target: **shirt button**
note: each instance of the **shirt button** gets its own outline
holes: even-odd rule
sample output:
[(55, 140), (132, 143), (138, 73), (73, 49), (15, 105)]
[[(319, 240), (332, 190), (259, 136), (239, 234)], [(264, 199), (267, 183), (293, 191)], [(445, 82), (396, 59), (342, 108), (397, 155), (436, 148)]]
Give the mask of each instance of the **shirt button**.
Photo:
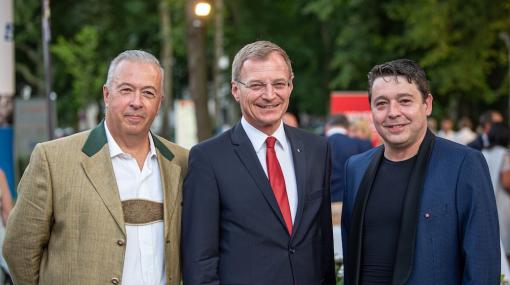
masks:
[(111, 283), (114, 284), (119, 284), (119, 279), (114, 277), (114, 278), (111, 279)]
[(121, 239), (117, 241), (117, 243), (119, 246), (123, 246), (125, 243), (125, 241)]

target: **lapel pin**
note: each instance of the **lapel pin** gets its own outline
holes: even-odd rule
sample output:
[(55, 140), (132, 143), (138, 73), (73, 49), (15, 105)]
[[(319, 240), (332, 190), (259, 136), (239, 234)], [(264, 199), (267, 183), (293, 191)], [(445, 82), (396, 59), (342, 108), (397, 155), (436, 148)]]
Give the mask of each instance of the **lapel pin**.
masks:
[(300, 148), (297, 148), (297, 151), (298, 153), (302, 151), (301, 150)]
[(427, 212), (427, 213), (424, 214), (425, 219), (430, 219), (431, 218), (431, 214)]

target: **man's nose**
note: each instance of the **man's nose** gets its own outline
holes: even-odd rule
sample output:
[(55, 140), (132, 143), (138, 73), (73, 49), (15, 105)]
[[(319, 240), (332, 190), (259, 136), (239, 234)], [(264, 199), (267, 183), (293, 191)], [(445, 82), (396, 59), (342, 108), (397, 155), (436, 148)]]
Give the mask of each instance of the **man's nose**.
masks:
[(263, 98), (269, 99), (274, 97), (275, 95), (276, 97), (276, 91), (272, 84), (265, 84), (263, 91), (262, 89), (263, 95), (262, 93)]
[(400, 109), (400, 105), (395, 101), (391, 101), (389, 104), (389, 110), (388, 115), (391, 117), (395, 117), (400, 115), (401, 114)]
[(130, 106), (134, 107), (135, 108), (141, 108), (139, 107), (143, 106), (143, 97), (142, 92), (138, 90), (139, 91), (136, 91), (132, 94), (130, 102)]

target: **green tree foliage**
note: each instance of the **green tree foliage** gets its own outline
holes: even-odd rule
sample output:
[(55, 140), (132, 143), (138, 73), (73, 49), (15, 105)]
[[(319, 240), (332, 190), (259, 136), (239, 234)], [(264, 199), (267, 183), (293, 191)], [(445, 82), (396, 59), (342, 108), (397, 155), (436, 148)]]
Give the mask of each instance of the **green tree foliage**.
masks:
[(425, 68), (429, 76), (436, 101), (439, 112), (458, 111), (448, 107), (458, 108), (466, 113), (469, 108), (477, 108), (477, 102), (493, 103), (503, 96), (508, 85), (505, 78), (506, 52), (504, 45), (498, 38), (498, 33), (505, 30), (509, 31), (510, 2), (503, 0), (492, 1), (488, 3), (481, 1), (465, 1), (457, 0), (439, 1), (435, 0), (405, 1), (398, 0), (386, 1), (364, 0), (315, 0), (308, 3), (304, 10), (314, 15), (333, 30), (334, 37), (334, 54), (330, 66), (333, 78), (330, 84), (331, 89), (367, 89), (366, 75), (372, 66), (392, 59), (406, 57), (415, 60)]
[(291, 108), (295, 111), (319, 114), (326, 112), (329, 92), (328, 83), (330, 74), (327, 69), (328, 57), (326, 51), (326, 42), (320, 37), (322, 25), (315, 16), (304, 12), (303, 7), (310, 1), (302, 0), (282, 0), (278, 1), (266, 0), (253, 1), (247, 0), (224, 1), (227, 9), (225, 22), (226, 50), (231, 56), (231, 61), (237, 51), (246, 44), (258, 40), (269, 40), (276, 43), (286, 50), (292, 61), (295, 76), (294, 83), (294, 89), (291, 100)]
[(366, 75), (371, 65), (382, 57), (391, 58), (391, 51), (383, 40), (385, 36), (391, 29), (391, 24), (382, 12), (383, 1), (369, 0), (350, 1), (346, 0), (320, 0), (309, 2), (305, 8), (307, 12), (314, 14), (325, 26), (329, 27), (333, 43), (331, 59), (328, 66), (332, 79), (327, 86), (332, 89), (349, 90), (366, 90)]
[(41, 32), (40, 28), (41, 18), (40, 12), (41, 10), (40, 1), (30, 0), (25, 1), (14, 1), (15, 51), (16, 56), (15, 65), (17, 76), (17, 83), (18, 89), (27, 85), (31, 86), (35, 95), (44, 95), (44, 82), (42, 49), (41, 38)]
[[(106, 79), (107, 66), (112, 58), (122, 51), (129, 49), (142, 49), (159, 56), (160, 50), (158, 1), (130, 0), (85, 0), (83, 1), (51, 1), (52, 59), (53, 89), (58, 95), (57, 104), (59, 126), (77, 126), (77, 110), (93, 99), (101, 103), (101, 86)], [(44, 79), (41, 42), (41, 0), (36, 0), (14, 1), (15, 21), (16, 75), (18, 89), (26, 85), (32, 86), (35, 95), (44, 96)], [(185, 84), (186, 64), (183, 45), (184, 41), (184, 21), (183, 0), (172, 0), (170, 7), (174, 16), (173, 31), (175, 53), (178, 58), (175, 62), (175, 88), (181, 91)], [(181, 94), (174, 89), (174, 93)]]
[(387, 6), (388, 15), (393, 19), (403, 23), (402, 34), (397, 37), (393, 35), (393, 42), (397, 46), (405, 47), (403, 56), (408, 55), (414, 56), (428, 72), (431, 79), (431, 84), (437, 98), (447, 106), (451, 105), (456, 106), (452, 101), (493, 102), (500, 97), (507, 94), (502, 88), (504, 84), (504, 73), (501, 73), (505, 48), (498, 37), (498, 33), (509, 28), (508, 23), (510, 13), (508, 1), (493, 1), (489, 4), (479, 1), (463, 1), (459, 0), (441, 1), (428, 0), (415, 2), (393, 3)]
[[(483, 1), (469, 0), (424, 0), (414, 1), (392, 0), (385, 1), (369, 0), (225, 0), (225, 51), (231, 60), (239, 48), (249, 42), (262, 39), (274, 41), (285, 49), (293, 61), (295, 84), (291, 106), (292, 110), (314, 114), (326, 114), (331, 90), (367, 90), (366, 74), (373, 65), (396, 58), (407, 57), (415, 60), (424, 66), (430, 78), (435, 102), (435, 112), (441, 114), (458, 110), (459, 115), (476, 113), (488, 106), (497, 107), (506, 103), (506, 96), (509, 84), (507, 73), (508, 64), (506, 46), (497, 34), (504, 31), (510, 33), (510, 2), (506, 0)], [(75, 125), (75, 115), (65, 115), (86, 103), (88, 98), (101, 98), (99, 79), (103, 82), (109, 60), (125, 49), (143, 49), (159, 55), (161, 43), (159, 22), (158, 1), (130, 0), (85, 0), (81, 1), (51, 1), (54, 66), (54, 90), (58, 93), (59, 125)], [(17, 87), (30, 84), (39, 95), (43, 81), (40, 24), (40, 0), (35, 0), (15, 1), (15, 28)], [(177, 98), (181, 97), (188, 85), (185, 36), (185, 9), (183, 0), (171, 0), (169, 5), (172, 14), (173, 70), (173, 92)], [(209, 19), (206, 23), (207, 39), (207, 58), (213, 59), (212, 37), (215, 23)], [(211, 60), (207, 67), (210, 71), (213, 64)]]
[(100, 60), (97, 52), (99, 35), (97, 30), (91, 26), (84, 26), (73, 38), (72, 40), (68, 40), (62, 36), (58, 37), (56, 42), (52, 47), (52, 52), (62, 63), (62, 67), (65, 72), (71, 79), (71, 91), (61, 93), (59, 100), (60, 119), (69, 122), (76, 122), (78, 112), (88, 104), (96, 102), (101, 102), (102, 94), (101, 90), (106, 78), (107, 63)]

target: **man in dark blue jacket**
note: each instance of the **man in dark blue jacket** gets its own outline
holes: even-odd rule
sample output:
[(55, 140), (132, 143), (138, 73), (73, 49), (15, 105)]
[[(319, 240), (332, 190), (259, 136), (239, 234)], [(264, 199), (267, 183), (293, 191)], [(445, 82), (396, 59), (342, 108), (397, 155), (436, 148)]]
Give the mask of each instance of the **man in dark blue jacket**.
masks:
[(411, 60), (401, 59), (375, 66), (369, 74), (369, 98), (374, 125), (385, 143), (381, 146), (350, 158), (346, 164), (346, 184), (343, 203), (342, 226), (346, 285), (369, 284), (410, 284), (414, 285), (499, 284), (500, 272), (500, 242), (496, 204), (487, 165), (481, 153), (465, 146), (435, 136), (427, 128), (427, 117), (432, 113), (432, 97), (424, 70)]
[(349, 122), (348, 118), (342, 114), (338, 114), (329, 118), (325, 126), (325, 134), (328, 139), (328, 142), (330, 146), (332, 167), (331, 180), (331, 200), (333, 203), (342, 201), (345, 184), (345, 161), (353, 155), (361, 153), (372, 148), (371, 142), (367, 140), (362, 140), (348, 136)]
[(302, 130), (285, 125), (281, 119), (287, 109), (293, 86), (293, 75), (290, 61), (285, 51), (273, 43), (265, 41), (259, 41), (244, 46), (234, 58), (232, 70), (232, 96), (241, 105), (242, 120), (231, 129), (216, 137), (196, 145), (191, 149), (189, 159), (189, 171), (184, 183), (183, 200), (182, 237), (183, 279), (185, 285), (214, 284), (335, 285), (329, 181), (329, 147), (325, 139)]

